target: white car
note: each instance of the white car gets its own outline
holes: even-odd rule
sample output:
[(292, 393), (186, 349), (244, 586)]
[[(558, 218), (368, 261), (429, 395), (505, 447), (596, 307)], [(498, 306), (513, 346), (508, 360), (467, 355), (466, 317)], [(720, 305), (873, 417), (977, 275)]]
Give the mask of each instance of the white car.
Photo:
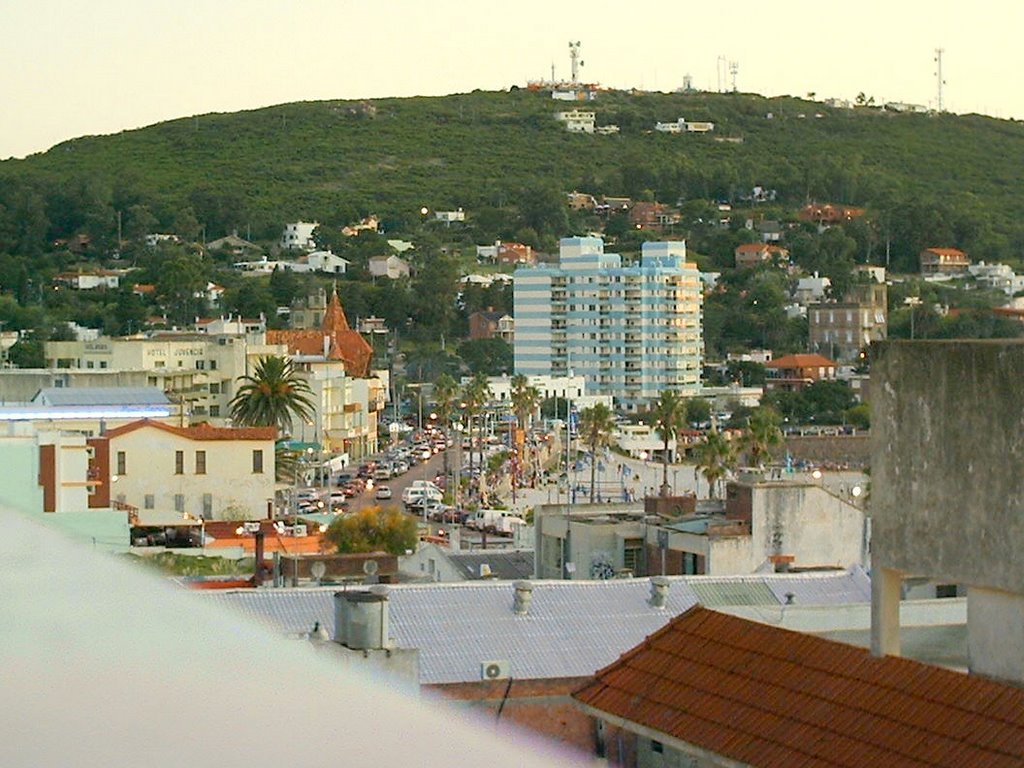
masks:
[(375, 494), (375, 498), (378, 500), (390, 500), (392, 497), (392, 491), (390, 487), (385, 485), (377, 487)]

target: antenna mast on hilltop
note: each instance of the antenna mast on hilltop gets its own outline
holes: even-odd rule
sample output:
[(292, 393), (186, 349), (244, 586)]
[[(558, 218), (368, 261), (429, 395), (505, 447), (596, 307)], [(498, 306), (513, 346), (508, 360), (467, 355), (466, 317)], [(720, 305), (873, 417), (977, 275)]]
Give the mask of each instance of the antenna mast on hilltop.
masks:
[(583, 60), (579, 60), (581, 42), (578, 41), (574, 43), (570, 41), (569, 43), (571, 70), (571, 80), (574, 85), (578, 82), (578, 69), (584, 65)]
[(945, 84), (942, 72), (942, 60), (944, 52), (944, 48), (936, 48), (934, 60), (936, 64), (936, 70), (935, 74), (937, 83), (937, 111), (940, 113), (944, 111), (943, 98), (943, 88)]
[(729, 64), (729, 72), (731, 76), (731, 84), (732, 92), (735, 93), (737, 92), (737, 78), (739, 67), (738, 62), (732, 60)]
[(726, 67), (727, 61), (725, 55), (719, 55), (716, 61), (717, 79), (717, 92), (721, 93), (725, 91), (726, 73)]

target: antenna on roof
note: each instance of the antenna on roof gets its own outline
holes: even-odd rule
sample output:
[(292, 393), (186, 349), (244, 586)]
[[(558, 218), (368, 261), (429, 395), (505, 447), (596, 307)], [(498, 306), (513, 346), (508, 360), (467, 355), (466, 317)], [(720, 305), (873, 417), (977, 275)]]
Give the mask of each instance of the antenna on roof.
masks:
[(571, 80), (574, 85), (578, 82), (578, 69), (584, 65), (583, 60), (579, 60), (581, 42), (578, 41), (574, 42), (570, 41), (569, 43), (571, 70)]

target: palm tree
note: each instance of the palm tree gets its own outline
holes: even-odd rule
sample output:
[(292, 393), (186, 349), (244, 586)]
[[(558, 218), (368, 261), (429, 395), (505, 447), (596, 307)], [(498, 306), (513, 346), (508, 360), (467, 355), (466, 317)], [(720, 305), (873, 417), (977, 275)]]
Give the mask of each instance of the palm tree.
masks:
[[(459, 390), (457, 382), (447, 373), (443, 373), (436, 381), (433, 390), (436, 412), (445, 429), (446, 438), (451, 435), (451, 419), (458, 402)], [(444, 477), (449, 480), (449, 458), (448, 451), (444, 450), (443, 457)]]
[(663, 442), (663, 480), (660, 490), (660, 495), (664, 497), (668, 496), (670, 487), (668, 483), (668, 459), (670, 442), (678, 437), (679, 433), (686, 427), (687, 409), (687, 401), (676, 392), (671, 390), (664, 390), (649, 413), (656, 431)]
[(525, 442), (525, 431), (529, 426), (528, 421), (532, 416), (541, 401), (541, 395), (537, 388), (529, 385), (527, 377), (519, 373), (511, 378), (511, 393), (510, 397), (513, 412), (516, 418), (517, 426), (524, 433), (522, 443), (517, 439), (516, 477), (512, 479), (514, 483), (518, 483), (520, 470), (524, 459), (522, 449)]
[(597, 449), (611, 444), (611, 435), (615, 428), (613, 415), (609, 408), (601, 402), (589, 408), (585, 409), (580, 413), (579, 422), (579, 434), (591, 455), (590, 501), (592, 505), (595, 500), (595, 477), (598, 460)]
[(229, 404), (231, 417), (235, 423), (245, 426), (276, 426), (281, 433), (290, 434), (294, 417), (309, 421), (315, 414), (315, 407), (308, 382), (295, 369), (291, 360), (281, 356), (268, 356), (259, 359), (253, 374), (239, 377), (238, 381), (243, 382)]
[(696, 467), (703, 474), (709, 485), (709, 499), (715, 499), (717, 486), (727, 473), (736, 463), (735, 453), (732, 443), (714, 428), (707, 433), (705, 441), (696, 448), (697, 460)]
[[(474, 416), (480, 415), (492, 395), (486, 374), (479, 372), (470, 381), (465, 384), (462, 394), (464, 406), (468, 421), (468, 429), (470, 440), (470, 459), (469, 463), (471, 474), (473, 469), (474, 447), (473, 432), (472, 428)], [(482, 434), (482, 424), (479, 428)]]
[(747, 456), (748, 461), (755, 466), (762, 467), (766, 458), (770, 458), (772, 449), (784, 443), (780, 425), (781, 420), (778, 413), (772, 408), (768, 406), (763, 406), (753, 410), (748, 419), (748, 425), (741, 439), (741, 445)]

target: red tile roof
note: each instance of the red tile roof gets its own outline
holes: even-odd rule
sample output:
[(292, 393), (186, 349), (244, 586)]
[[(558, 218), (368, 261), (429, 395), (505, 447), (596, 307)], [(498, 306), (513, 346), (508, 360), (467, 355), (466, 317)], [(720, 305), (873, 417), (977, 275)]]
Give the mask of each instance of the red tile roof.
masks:
[(862, 768), (1024, 766), (1024, 690), (902, 658), (872, 656), (863, 649), (718, 613), (698, 605), (681, 615), (602, 671), (573, 696), (594, 714), (645, 727), (703, 749), (749, 765)]
[(283, 330), (267, 332), (267, 344), (283, 344), (287, 346), (289, 353), (315, 356), (324, 354), (325, 338), (327, 341), (327, 358), (344, 361), (347, 375), (362, 378), (369, 376), (373, 350), (359, 332), (351, 329), (341, 305), (337, 292), (334, 291), (325, 313), (320, 330)]
[(932, 247), (924, 249), (924, 253), (932, 253), (938, 255), (957, 257), (964, 257), (968, 256), (965, 252), (959, 249), (948, 247)]
[(816, 354), (791, 354), (766, 362), (764, 367), (771, 368), (789, 369), (802, 368), (836, 367), (836, 363), (823, 356)]
[(152, 427), (193, 440), (208, 441), (237, 440), (275, 441), (277, 436), (277, 427), (215, 427), (205, 423), (188, 427), (179, 427), (148, 419), (141, 419), (107, 431), (106, 435), (108, 439), (113, 438), (147, 427)]

